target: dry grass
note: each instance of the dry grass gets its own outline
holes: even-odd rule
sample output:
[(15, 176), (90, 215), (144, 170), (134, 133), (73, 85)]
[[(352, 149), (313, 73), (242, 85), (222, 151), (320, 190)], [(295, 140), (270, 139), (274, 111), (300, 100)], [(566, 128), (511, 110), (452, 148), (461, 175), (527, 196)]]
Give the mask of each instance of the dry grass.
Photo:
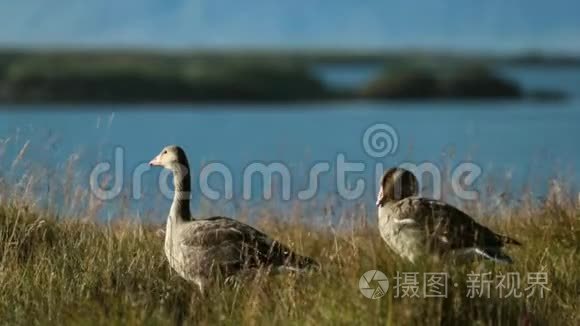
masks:
[[(320, 273), (305, 275), (256, 276), (237, 286), (224, 286), (212, 289), (206, 297), (199, 295), (196, 287), (183, 281), (169, 268), (162, 250), (163, 240), (158, 231), (162, 226), (126, 218), (115, 218), (112, 223), (104, 223), (97, 218), (105, 204), (93, 198), (75, 182), (73, 164), (67, 164), (57, 177), (49, 179), (22, 160), (27, 145), (9, 165), (11, 170), (0, 173), (0, 324), (195, 324), (362, 324), (380, 324), (397, 325), (420, 324), (575, 325), (580, 324), (580, 211), (577, 197), (554, 190), (543, 203), (528, 201), (490, 213), (475, 203), (474, 209), (493, 230), (513, 236), (524, 243), (523, 247), (507, 248), (516, 263), (509, 266), (480, 265), (444, 266), (430, 261), (415, 266), (399, 259), (388, 250), (377, 232), (375, 212), (366, 213), (363, 207), (350, 213), (340, 226), (311, 225), (312, 216), (297, 205), (287, 212), (265, 211), (252, 221), (243, 211), (237, 218), (255, 225), (296, 250), (319, 260), (324, 267)], [(457, 287), (449, 287), (448, 298), (406, 298), (396, 296), (393, 287), (398, 272), (447, 272)], [(493, 288), (490, 297), (468, 298), (468, 272), (485, 272), (501, 273), (515, 272), (521, 275), (522, 298), (501, 298)], [(358, 289), (360, 275), (372, 269), (383, 271), (392, 283), (387, 295), (377, 300), (366, 299)], [(547, 272), (549, 290), (542, 299), (538, 294), (525, 298), (526, 276), (530, 272)], [(57, 214), (51, 212), (56, 205), (45, 205), (34, 200), (35, 191), (44, 180), (48, 180), (51, 191), (47, 199), (56, 198), (62, 207)], [(19, 180), (7, 178), (16, 175), (12, 169), (26, 169)], [(75, 202), (86, 203), (72, 208)]]
[[(214, 288), (207, 297), (201, 297), (194, 286), (184, 282), (168, 268), (162, 249), (162, 240), (157, 233), (159, 226), (120, 221), (108, 225), (78, 220), (58, 220), (15, 201), (0, 204), (0, 322), (7, 324), (170, 324), (183, 321), (198, 324), (224, 323), (229, 324), (440, 324), (518, 324), (528, 320), (535, 324), (575, 325), (579, 323), (580, 297), (580, 213), (575, 209), (548, 205), (538, 209), (530, 216), (520, 216), (495, 222), (494, 228), (510, 234), (525, 243), (525, 247), (509, 250), (516, 262), (513, 266), (484, 266), (492, 272), (547, 272), (550, 290), (543, 299), (538, 295), (527, 298), (502, 298), (492, 291), (491, 298), (467, 298), (466, 273), (477, 270), (482, 266), (446, 267), (431, 263), (413, 266), (395, 257), (386, 249), (372, 223), (337, 231), (321, 228), (314, 230), (296, 219), (292, 222), (284, 223), (265, 218), (257, 223), (260, 227), (299, 251), (317, 258), (325, 266), (321, 273), (298, 277), (290, 275), (269, 277), (257, 276), (236, 287)], [(459, 287), (450, 288), (450, 299), (396, 298), (391, 291), (380, 300), (371, 300), (362, 296), (358, 288), (359, 277), (369, 269), (378, 269), (386, 273), (392, 283), (397, 272), (448, 271)]]

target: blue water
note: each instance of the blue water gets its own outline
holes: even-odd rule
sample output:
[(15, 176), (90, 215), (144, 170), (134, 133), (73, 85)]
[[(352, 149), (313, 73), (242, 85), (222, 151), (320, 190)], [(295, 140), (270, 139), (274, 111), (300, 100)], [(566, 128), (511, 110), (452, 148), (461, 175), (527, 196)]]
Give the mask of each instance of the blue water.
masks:
[[(567, 101), (541, 103), (528, 101), (470, 102), (369, 102), (361, 101), (301, 104), (245, 104), (147, 105), (65, 105), (0, 106), (0, 172), (0, 176), (8, 180), (17, 180), (16, 176), (34, 168), (51, 171), (56, 179), (61, 177), (72, 154), (76, 161), (76, 182), (88, 188), (88, 172), (99, 162), (112, 160), (114, 147), (124, 148), (123, 169), (130, 181), (130, 173), (140, 164), (148, 162), (167, 144), (179, 144), (187, 151), (195, 179), (204, 165), (210, 162), (222, 162), (233, 172), (235, 200), (218, 202), (226, 206), (241, 199), (243, 169), (253, 162), (279, 162), (288, 167), (292, 177), (291, 203), (298, 200), (296, 196), (308, 183), (308, 171), (316, 162), (329, 162), (332, 171), (320, 177), (320, 189), (311, 201), (323, 201), (336, 192), (335, 172), (337, 156), (342, 153), (347, 160), (365, 163), (365, 171), (348, 177), (352, 183), (359, 177), (367, 182), (363, 195), (349, 202), (362, 202), (370, 206), (376, 190), (374, 167), (378, 162), (387, 167), (404, 162), (432, 162), (443, 170), (465, 161), (473, 162), (482, 168), (483, 173), (475, 185), (482, 190), (490, 179), (509, 184), (510, 191), (517, 193), (530, 186), (537, 193), (545, 191), (548, 179), (561, 176), (573, 186), (579, 183), (580, 155), (578, 144), (580, 137), (580, 98), (579, 93), (580, 73), (566, 70), (519, 70), (514, 68), (510, 73), (529, 87), (547, 86), (573, 93)], [(377, 123), (386, 123), (395, 129), (399, 147), (394, 153), (378, 158), (369, 155), (362, 146), (364, 130)], [(157, 190), (155, 186), (160, 170), (150, 170), (144, 176), (145, 189), (131, 207), (139, 212), (150, 206)], [(21, 164), (12, 168), (12, 162), (27, 140), (29, 144)], [(224, 194), (220, 179), (213, 177), (209, 182)], [(198, 180), (194, 180), (197, 206), (201, 198)], [(160, 205), (165, 209), (170, 201), (163, 198)], [(131, 192), (127, 180), (123, 190)], [(261, 203), (261, 198), (253, 197), (253, 203)]]

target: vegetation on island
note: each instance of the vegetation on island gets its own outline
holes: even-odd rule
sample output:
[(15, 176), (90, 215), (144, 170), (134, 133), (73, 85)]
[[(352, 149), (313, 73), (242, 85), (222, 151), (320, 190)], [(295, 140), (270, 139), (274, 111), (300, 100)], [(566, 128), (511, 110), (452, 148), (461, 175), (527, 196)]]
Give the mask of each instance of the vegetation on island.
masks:
[(0, 99), (15, 101), (40, 102), (66, 101), (111, 102), (182, 102), (205, 101), (257, 101), (280, 100), (285, 101), (318, 99), (328, 97), (328, 92), (322, 83), (312, 76), (305, 67), (300, 65), (248, 62), (203, 62), (195, 60), (180, 60), (162, 57), (158, 58), (122, 56), (116, 57), (97, 57), (80, 55), (71, 57), (61, 56), (36, 57), (15, 60), (0, 71)]
[[(378, 99), (428, 99), (435, 98), (458, 99), (470, 98), (485, 99), (528, 97), (546, 100), (561, 99), (565, 95), (555, 90), (538, 90), (525, 95), (518, 84), (499, 75), (489, 68), (500, 62), (521, 63), (515, 59), (501, 61), (496, 58), (474, 58), (450, 55), (424, 54), (388, 54), (345, 52), (337, 53), (231, 52), (161, 53), (133, 51), (22, 51), (0, 51), (0, 102), (128, 102), (269, 101), (302, 101), (369, 98)], [(327, 85), (313, 72), (316, 65), (323, 63), (337, 65), (353, 63), (380, 63), (388, 67), (383, 75), (367, 84), (358, 85), (355, 90), (337, 90)], [(432, 66), (455, 67), (443, 72), (427, 69), (416, 63), (425, 63)]]
[(513, 81), (503, 78), (486, 67), (479, 65), (470, 65), (465, 67), (456, 68), (449, 71), (439, 72), (422, 67), (406, 68), (393, 71), (387, 71), (381, 76), (362, 89), (361, 94), (366, 97), (375, 98), (398, 99), (416, 99), (447, 98), (451, 99), (488, 98), (518, 98), (522, 96), (522, 89)]

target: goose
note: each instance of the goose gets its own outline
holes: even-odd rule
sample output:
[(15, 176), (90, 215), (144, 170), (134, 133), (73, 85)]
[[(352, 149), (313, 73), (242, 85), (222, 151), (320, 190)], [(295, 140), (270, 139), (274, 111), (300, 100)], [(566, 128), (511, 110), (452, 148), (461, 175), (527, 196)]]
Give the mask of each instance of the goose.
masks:
[(167, 220), (165, 233), (164, 252), (172, 269), (185, 280), (196, 283), (202, 293), (220, 275), (229, 280), (245, 272), (262, 268), (269, 271), (293, 271), (298, 272), (320, 268), (319, 264), (311, 258), (296, 254), (286, 246), (253, 227), (230, 218), (218, 216), (201, 219), (193, 219), (190, 212), (189, 202), (191, 189), (191, 181), (188, 161), (184, 151), (180, 146), (172, 145), (164, 148), (154, 159), (149, 162), (149, 166), (159, 166), (171, 171), (173, 175), (175, 193)]
[(518, 241), (507, 236), (497, 234), (488, 228), (478, 223), (466, 213), (442, 201), (418, 197), (418, 183), (414, 174), (407, 170), (400, 168), (391, 168), (385, 172), (380, 181), (380, 187), (376, 203), (378, 210), (379, 229), (381, 236), (388, 246), (398, 255), (414, 263), (425, 257), (451, 257), (459, 261), (471, 261), (479, 257), (501, 263), (512, 263), (511, 257), (501, 251), (505, 244), (522, 245)]

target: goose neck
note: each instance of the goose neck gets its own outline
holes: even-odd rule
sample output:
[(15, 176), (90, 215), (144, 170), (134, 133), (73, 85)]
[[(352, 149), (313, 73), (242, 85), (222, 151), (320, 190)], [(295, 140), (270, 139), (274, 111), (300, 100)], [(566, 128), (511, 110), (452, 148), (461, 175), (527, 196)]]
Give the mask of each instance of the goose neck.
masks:
[(188, 221), (191, 219), (190, 209), (191, 181), (188, 166), (183, 166), (173, 170), (173, 176), (175, 192), (171, 208), (170, 217), (177, 223)]

